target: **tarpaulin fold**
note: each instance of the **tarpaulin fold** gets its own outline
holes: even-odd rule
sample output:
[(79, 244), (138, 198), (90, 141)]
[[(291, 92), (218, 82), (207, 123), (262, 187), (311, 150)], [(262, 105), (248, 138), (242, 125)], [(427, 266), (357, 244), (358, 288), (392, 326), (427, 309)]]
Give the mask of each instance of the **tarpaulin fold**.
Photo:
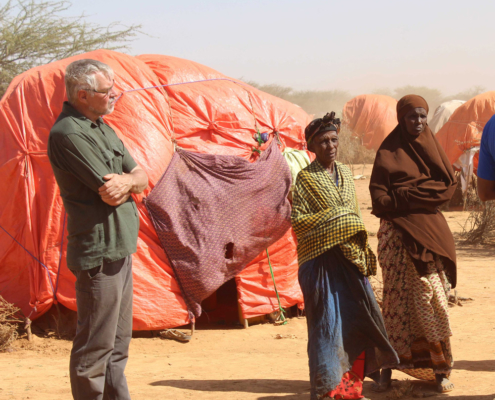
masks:
[[(495, 91), (491, 91), (476, 96), (458, 107), (452, 114), (448, 120), (436, 134), (436, 138), (446, 153), (449, 160), (452, 164), (456, 163), (461, 155), (472, 148), (479, 147), (482, 133), (484, 127), (488, 121), (495, 113)], [(474, 172), (476, 172), (478, 163), (478, 154), (475, 154), (473, 162)]]
[(346, 103), (343, 110), (343, 125), (352, 131), (354, 135), (362, 140), (362, 144), (368, 149), (372, 149), (377, 151), (383, 141), (392, 131), (398, 124), (396, 110), (397, 100), (385, 95), (366, 94), (355, 97)]

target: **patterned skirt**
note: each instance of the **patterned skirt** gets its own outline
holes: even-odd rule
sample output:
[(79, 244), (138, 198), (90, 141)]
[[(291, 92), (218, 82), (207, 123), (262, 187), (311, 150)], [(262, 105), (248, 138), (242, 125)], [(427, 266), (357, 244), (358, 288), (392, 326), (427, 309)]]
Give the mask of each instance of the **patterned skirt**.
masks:
[(378, 259), (383, 273), (383, 301), (382, 312), (390, 342), (399, 356), (400, 364), (388, 366), (396, 368), (415, 378), (426, 380), (435, 380), (435, 374), (443, 374), (450, 375), (453, 365), (453, 360), (450, 342), (451, 331), (448, 314), (448, 293), (450, 289), (450, 285), (446, 277), (441, 257), (435, 255), (435, 261), (428, 264), (427, 275), (423, 276), (419, 275), (406, 248), (403, 244), (401, 232), (390, 222), (382, 220), (378, 234)]

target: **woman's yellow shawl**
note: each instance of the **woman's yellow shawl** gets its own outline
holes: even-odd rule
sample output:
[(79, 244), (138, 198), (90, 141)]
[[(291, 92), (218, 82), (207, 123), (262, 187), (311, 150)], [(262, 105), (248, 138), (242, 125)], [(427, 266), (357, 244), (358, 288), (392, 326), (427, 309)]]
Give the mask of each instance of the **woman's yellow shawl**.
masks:
[(291, 219), (293, 228), (297, 236), (298, 242), (297, 250), (299, 266), (304, 263), (322, 254), (334, 246), (338, 245), (346, 258), (356, 265), (363, 276), (376, 275), (376, 258), (368, 242), (368, 235), (361, 217), (352, 174), (349, 168), (340, 162), (335, 162), (339, 179), (338, 189), (332, 177), (316, 159), (315, 161), (298, 173), (293, 198), (293, 205)]

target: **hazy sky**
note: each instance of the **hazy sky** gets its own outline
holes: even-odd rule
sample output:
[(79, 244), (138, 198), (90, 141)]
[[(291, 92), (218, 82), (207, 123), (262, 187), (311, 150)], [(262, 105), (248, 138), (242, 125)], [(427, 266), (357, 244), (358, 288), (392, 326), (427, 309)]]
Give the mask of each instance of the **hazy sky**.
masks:
[(158, 53), (189, 59), (204, 64), (232, 77), (256, 81), (263, 84), (274, 83), (299, 89), (347, 90), (356, 95), (384, 87), (393, 88), (410, 84), (439, 88), (446, 96), (477, 85), (483, 86), (488, 90), (495, 90), (495, 1), (463, 0), (395, 1), (251, 0), (238, 1), (214, 0), (160, 0), (126, 0), (114, 1), (78, 0), (71, 9), (72, 14), (84, 11), (91, 16), (90, 20), (101, 25), (117, 20), (125, 24), (142, 24), (143, 30), (154, 37), (139, 36), (132, 45), (131, 54)]

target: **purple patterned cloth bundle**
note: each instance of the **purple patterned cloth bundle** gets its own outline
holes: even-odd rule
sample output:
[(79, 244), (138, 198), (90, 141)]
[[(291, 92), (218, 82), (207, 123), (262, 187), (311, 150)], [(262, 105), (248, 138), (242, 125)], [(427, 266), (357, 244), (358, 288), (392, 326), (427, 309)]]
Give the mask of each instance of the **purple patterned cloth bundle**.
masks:
[(240, 272), (262, 251), (281, 238), (290, 227), (290, 205), (287, 198), (291, 184), (290, 170), (276, 143), (273, 141), (256, 162), (251, 163), (240, 157), (235, 156), (200, 154), (178, 149), (166, 171), (145, 201), (148, 210), (159, 238), (174, 271), (192, 319), (201, 315), (201, 302), (221, 286)]

